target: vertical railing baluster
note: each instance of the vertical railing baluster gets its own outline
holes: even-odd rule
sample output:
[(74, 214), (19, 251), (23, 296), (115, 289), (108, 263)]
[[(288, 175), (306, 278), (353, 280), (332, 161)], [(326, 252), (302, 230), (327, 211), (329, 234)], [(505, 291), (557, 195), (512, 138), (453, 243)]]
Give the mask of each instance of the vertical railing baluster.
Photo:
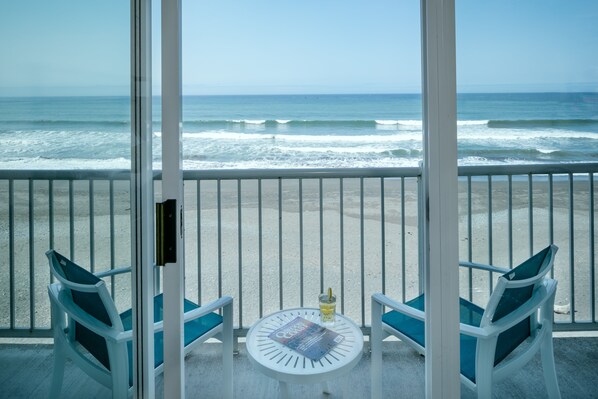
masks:
[(258, 281), (259, 289), (259, 317), (262, 318), (263, 316), (263, 233), (263, 222), (262, 199), (262, 181), (261, 177), (258, 181), (258, 235), (259, 239), (258, 246), (258, 255), (259, 283)]
[(575, 291), (574, 254), (575, 247), (574, 242), (574, 193), (573, 174), (569, 172), (568, 176), (569, 190), (569, 259), (570, 281), (570, 306), (571, 322), (574, 323), (575, 321)]
[(344, 266), (344, 179), (341, 177), (339, 180), (339, 211), (340, 247), (340, 268), (341, 290), (340, 289), (341, 297), (341, 313), (345, 313), (345, 304), (344, 285), (345, 279), (344, 274), (345, 270)]
[(590, 221), (589, 230), (589, 259), (590, 277), (589, 281), (590, 291), (590, 297), (591, 321), (596, 323), (596, 309), (595, 276), (595, 243), (594, 239), (595, 229), (594, 220), (595, 216), (594, 207), (594, 177), (593, 173), (589, 173), (589, 217)]
[(198, 293), (197, 291), (198, 299), (198, 304), (201, 305), (202, 301), (202, 238), (202, 223), (201, 216), (202, 212), (201, 191), (201, 179), (196, 179), (196, 205), (197, 213), (196, 211), (197, 223), (197, 245), (197, 275)]
[[(49, 181), (48, 190), (49, 195), (48, 206), (49, 230), (49, 249), (54, 249), (54, 206), (53, 183), (54, 181), (50, 179)], [(54, 282), (54, 277), (49, 267), (48, 266), (47, 272), (50, 277), (49, 281), (52, 283)]]
[(512, 179), (512, 175), (508, 175), (508, 254), (509, 268), (513, 268), (513, 200)]
[[(487, 185), (488, 193), (488, 262), (491, 266), (494, 262), (493, 257), (493, 224), (492, 209), (493, 205), (492, 196), (492, 176), (488, 175)], [(493, 273), (489, 271), (489, 292), (491, 296), (493, 289)]]
[(14, 205), (14, 180), (10, 178), (9, 183), (9, 290), (10, 300), (9, 298), (10, 306), (10, 328), (15, 329), (15, 319), (16, 315), (15, 308), (16, 304), (15, 302), (16, 298), (15, 283), (15, 251), (14, 244), (15, 228)]
[(242, 288), (243, 284), (243, 262), (242, 227), (242, 190), (241, 179), (237, 179), (237, 189), (238, 229), (238, 297), (238, 304), (239, 324), (239, 328), (243, 328), (243, 320), (242, 316), (243, 310), (243, 292)]
[[(551, 172), (548, 176), (548, 198), (549, 204), (548, 202), (549, 220), (548, 239), (550, 244), (554, 244), (554, 206), (553, 179), (553, 175)], [(554, 266), (550, 272), (551, 279), (554, 278)]]
[[(109, 236), (110, 250), (110, 268), (112, 271), (115, 267), (115, 235), (114, 202), (114, 180), (110, 178), (109, 183), (109, 230), (110, 238)], [(114, 276), (111, 276), (111, 295), (114, 300), (115, 297), (115, 280)]]
[(533, 254), (534, 246), (534, 233), (533, 202), (533, 180), (532, 175), (530, 172), (528, 175), (528, 210), (529, 232), (529, 254), (530, 258)]
[(303, 199), (303, 180), (301, 177), (298, 182), (299, 186), (299, 251), (300, 261), (299, 259), (300, 267), (300, 306), (303, 307), (304, 305), (304, 238)]
[(94, 243), (95, 221), (94, 212), (94, 180), (90, 179), (88, 182), (89, 200), (89, 246), (90, 266), (90, 270), (93, 274), (95, 271), (95, 250)]
[(218, 297), (222, 297), (222, 218), (221, 211), (222, 206), (221, 201), (222, 201), (221, 194), (221, 179), (217, 179), (217, 234), (218, 262), (217, 260), (218, 268)]
[[(472, 217), (473, 219), (472, 210), (472, 180), (471, 176), (467, 176), (467, 218), (468, 240), (468, 261), (471, 262), (473, 261), (473, 234)], [(468, 292), (469, 300), (473, 302), (473, 272), (472, 268), (468, 268), (467, 272), (468, 274)]]
[(29, 207), (29, 281), (30, 299), (29, 303), (30, 307), (30, 328), (32, 331), (35, 327), (35, 276), (34, 272), (35, 268), (34, 249), (35, 245), (34, 222), (34, 211), (33, 180), (29, 179), (28, 183)]
[(406, 242), (406, 236), (405, 238), (406, 230), (405, 205), (405, 178), (403, 175), (401, 178), (401, 243), (401, 272), (402, 274), (401, 279), (402, 301), (405, 302), (406, 300)]
[(488, 231), (488, 262), (491, 266), (494, 263), (493, 258), (493, 214), (492, 216), (493, 211), (492, 184), (492, 176), (489, 175), (487, 180), (488, 200), (488, 227), (487, 225)]
[(279, 268), (279, 309), (283, 309), (283, 253), (282, 236), (283, 232), (282, 217), (282, 186), (281, 181), (283, 180), (279, 177), (277, 180), (278, 186), (278, 246)]
[(381, 255), (382, 277), (382, 293), (386, 294), (386, 265), (385, 250), (386, 246), (385, 229), (385, 204), (384, 197), (385, 199), (384, 179), (382, 176), (380, 179), (380, 186), (381, 204), (380, 208), (381, 220)]
[(75, 252), (74, 229), (74, 200), (73, 185), (73, 181), (71, 178), (68, 182), (69, 198), (69, 232), (70, 254), (70, 259), (74, 261), (75, 259)]
[(361, 266), (361, 326), (365, 325), (365, 250), (364, 217), (364, 178), (360, 176), (360, 244)]
[(319, 178), (319, 231), (320, 251), (320, 255), (319, 259), (320, 263), (320, 293), (324, 293), (324, 245), (323, 228), (324, 230), (323, 223), (323, 211), (324, 213), (323, 204), (323, 182), (322, 178)]
[(423, 295), (425, 288), (425, 247), (424, 243), (426, 238), (425, 232), (423, 228), (426, 222), (425, 217), (426, 206), (425, 205), (426, 199), (425, 197), (424, 180), (422, 173), (422, 165), (420, 162), (420, 170), (417, 177), (417, 214), (418, 236), (418, 293)]

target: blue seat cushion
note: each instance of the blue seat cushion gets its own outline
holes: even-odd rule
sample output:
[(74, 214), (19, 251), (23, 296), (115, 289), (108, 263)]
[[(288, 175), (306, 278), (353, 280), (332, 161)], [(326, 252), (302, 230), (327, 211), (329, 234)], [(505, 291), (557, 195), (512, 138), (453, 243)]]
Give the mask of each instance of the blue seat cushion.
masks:
[[(216, 313), (210, 313), (199, 318), (186, 322), (184, 326), (184, 346), (188, 345), (214, 328), (222, 323), (222, 317)], [(163, 330), (154, 334), (154, 366), (157, 367), (161, 365), (164, 359), (163, 350)], [(154, 298), (154, 322), (158, 322), (163, 320), (163, 293)], [(120, 315), (125, 330), (132, 330), (132, 310), (130, 309)], [(129, 384), (131, 387), (133, 383), (132, 342), (128, 342), (127, 345), (129, 361)], [(201, 307), (191, 301), (184, 299), (184, 311), (187, 312)]]
[[(425, 347), (425, 327), (424, 322), (413, 318), (393, 310), (382, 315), (382, 321), (396, 330), (400, 332), (423, 347)], [(460, 334), (460, 373), (475, 383), (475, 361), (477, 338), (462, 334)], [(460, 298), (460, 322), (466, 324), (479, 327), (484, 310), (478, 306), (466, 300)], [(425, 296), (421, 295), (405, 303), (405, 304), (421, 311), (425, 311)]]

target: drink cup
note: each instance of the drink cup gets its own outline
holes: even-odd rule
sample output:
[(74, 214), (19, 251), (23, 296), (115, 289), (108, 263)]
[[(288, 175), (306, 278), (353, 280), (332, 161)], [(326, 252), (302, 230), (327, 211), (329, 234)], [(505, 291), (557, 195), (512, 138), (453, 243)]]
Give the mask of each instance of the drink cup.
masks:
[(332, 326), (335, 320), (336, 306), (336, 295), (328, 296), (330, 295), (325, 293), (319, 295), (320, 320), (322, 325), (327, 326)]

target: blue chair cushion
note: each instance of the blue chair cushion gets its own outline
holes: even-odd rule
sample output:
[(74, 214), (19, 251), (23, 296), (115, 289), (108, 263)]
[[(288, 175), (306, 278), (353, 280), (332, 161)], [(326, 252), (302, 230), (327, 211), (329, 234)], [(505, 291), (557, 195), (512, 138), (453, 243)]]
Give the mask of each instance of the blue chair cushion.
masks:
[[(216, 313), (209, 313), (209, 314), (187, 322), (184, 326), (184, 345), (187, 346), (214, 328), (222, 323), (222, 317)], [(154, 366), (158, 367), (164, 362), (163, 349), (163, 330), (154, 334)], [(154, 298), (154, 322), (158, 322), (163, 320), (163, 293)], [(129, 309), (120, 315), (125, 330), (132, 330), (132, 309)], [(128, 342), (127, 345), (129, 361), (129, 386), (133, 384), (132, 342)], [(184, 311), (187, 312), (201, 307), (191, 301), (184, 299)]]
[[(107, 368), (110, 369), (107, 347), (104, 338), (100, 336), (78, 323), (75, 323), (75, 339), (84, 347), (102, 364)], [(112, 326), (108, 313), (101, 299), (97, 293), (80, 292), (75, 290), (71, 290), (73, 302), (87, 313), (94, 317), (108, 326)], [(59, 266), (58, 271), (62, 271), (62, 276), (71, 282), (79, 284), (94, 285), (101, 281), (100, 279), (87, 270), (84, 269), (54, 250), (52, 254), (55, 258)]]
[[(393, 328), (419, 344), (420, 346), (425, 347), (425, 329), (424, 322), (413, 318), (396, 311), (391, 311), (386, 313), (382, 317), (382, 321)], [(460, 334), (460, 373), (475, 383), (475, 361), (477, 338), (462, 334)], [(460, 298), (460, 322), (466, 324), (479, 327), (484, 310), (478, 306), (470, 302)], [(425, 311), (425, 296), (421, 295), (405, 303), (405, 304), (421, 311)]]
[[(530, 319), (527, 318), (499, 335), (495, 355), (495, 366), (513, 351), (513, 350), (530, 336)], [(494, 322), (499, 320), (511, 312), (530, 299), (533, 293), (534, 284), (524, 287), (506, 289), (498, 303), (495, 313), (492, 320)], [(551, 248), (547, 247), (508, 272), (502, 276), (510, 281), (522, 280), (534, 277), (538, 274), (543, 263)]]

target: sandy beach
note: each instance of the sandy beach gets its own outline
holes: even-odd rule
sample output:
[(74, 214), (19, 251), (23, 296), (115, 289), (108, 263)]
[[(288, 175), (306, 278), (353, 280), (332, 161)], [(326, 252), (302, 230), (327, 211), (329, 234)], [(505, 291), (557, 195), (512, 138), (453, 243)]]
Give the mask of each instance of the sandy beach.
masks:
[[(418, 230), (416, 181), (407, 179), (402, 193), (401, 179), (386, 179), (384, 185), (385, 201), (381, 201), (380, 179), (364, 179), (363, 208), (360, 201), (360, 179), (344, 179), (341, 192), (339, 179), (324, 180), (304, 179), (301, 184), (302, 198), (299, 198), (299, 181), (262, 180), (260, 199), (257, 180), (242, 181), (239, 191), (238, 181), (202, 182), (198, 197), (196, 182), (187, 181), (185, 187), (185, 211), (186, 297), (206, 303), (221, 294), (235, 297), (235, 326), (247, 328), (259, 317), (282, 307), (315, 306), (321, 287), (331, 287), (339, 296), (340, 310), (358, 323), (369, 324), (370, 294), (382, 291), (399, 300), (409, 299), (418, 294)], [(51, 214), (47, 181), (36, 181), (33, 185), (33, 221), (28, 221), (30, 198), (27, 182), (15, 182), (14, 217), (14, 273), (11, 285), (8, 182), (0, 182), (0, 284), (15, 291), (14, 327), (29, 328), (32, 318), (36, 328), (49, 327), (49, 311), (46, 287), (49, 281), (49, 271), (44, 253), (51, 245), (57, 250), (88, 268), (92, 263), (95, 272), (111, 268), (111, 244), (114, 249), (114, 266), (128, 265), (130, 261), (130, 223), (128, 182), (115, 182), (112, 218), (108, 182), (95, 181), (90, 205), (89, 182), (75, 182), (73, 208), (69, 209), (68, 183), (54, 182)], [(512, 205), (511, 243), (513, 247), (512, 266), (528, 258), (531, 248), (536, 253), (552, 241), (560, 248), (553, 273), (559, 282), (556, 303), (568, 307), (574, 302), (576, 320), (591, 320), (591, 281), (589, 235), (589, 197), (587, 181), (574, 181), (573, 207), (569, 210), (569, 182), (554, 179), (552, 215), (545, 181), (534, 181), (532, 196), (533, 212), (528, 208), (530, 198), (527, 181), (513, 180), (511, 200), (506, 180), (493, 179), (491, 204), (488, 198), (487, 180), (472, 179), (471, 206), (468, 200), (466, 179), (459, 182), (460, 258), (485, 263), (509, 267), (509, 201)], [(473, 301), (485, 307), (491, 282), (487, 273), (475, 272), (472, 277)], [(121, 277), (114, 286), (117, 305), (121, 310), (130, 306), (129, 280)], [(8, 288), (0, 293), (0, 327), (10, 327), (10, 297)], [(469, 296), (468, 274), (461, 271), (461, 296)], [(556, 314), (556, 320), (569, 321), (572, 314)], [(29, 299), (31, 290), (35, 292), (33, 305)], [(472, 211), (471, 224), (467, 215), (469, 205)]]

